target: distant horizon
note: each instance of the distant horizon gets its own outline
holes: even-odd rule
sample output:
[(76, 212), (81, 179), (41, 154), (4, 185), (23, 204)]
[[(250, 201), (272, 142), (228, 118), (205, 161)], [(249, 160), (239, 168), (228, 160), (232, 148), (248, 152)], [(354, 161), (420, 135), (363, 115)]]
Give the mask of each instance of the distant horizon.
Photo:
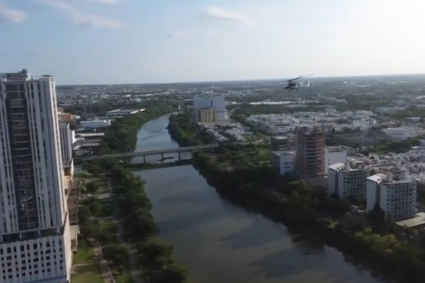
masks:
[[(258, 82), (277, 81), (282, 80), (286, 80), (297, 77), (297, 76), (293, 77), (286, 77), (271, 79), (254, 79), (232, 80), (222, 80), (214, 81), (216, 80), (206, 81), (192, 81), (170, 82), (165, 82), (143, 83), (127, 83), (95, 84), (57, 84), (57, 86), (97, 86), (120, 85), (160, 85), (193, 84), (198, 84), (231, 83), (239, 83)], [(382, 77), (413, 76), (425, 76), (425, 72), (423, 73), (415, 73), (393, 74), (379, 74), (363, 75), (359, 75), (345, 76), (347, 75), (339, 76), (314, 76), (303, 78), (304, 80), (325, 79), (329, 79), (360, 78)], [(57, 78), (53, 73), (53, 77), (57, 80)], [(39, 75), (33, 77), (40, 77)], [(29, 71), (30, 75), (32, 73)]]

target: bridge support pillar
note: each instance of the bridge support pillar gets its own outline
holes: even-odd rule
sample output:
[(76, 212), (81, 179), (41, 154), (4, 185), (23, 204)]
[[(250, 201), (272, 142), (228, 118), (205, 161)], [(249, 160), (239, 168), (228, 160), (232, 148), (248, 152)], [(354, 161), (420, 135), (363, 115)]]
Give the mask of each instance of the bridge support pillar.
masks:
[(143, 163), (146, 163), (146, 155), (143, 155)]
[(178, 154), (178, 159), (180, 162), (181, 158), (181, 151), (179, 151)]
[(164, 160), (164, 153), (161, 153), (161, 161), (163, 164)]

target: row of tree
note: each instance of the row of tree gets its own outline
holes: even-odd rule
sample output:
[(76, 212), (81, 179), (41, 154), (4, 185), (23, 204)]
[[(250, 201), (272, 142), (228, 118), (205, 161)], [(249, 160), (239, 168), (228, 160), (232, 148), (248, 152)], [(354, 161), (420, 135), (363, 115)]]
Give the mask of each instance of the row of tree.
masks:
[(142, 179), (131, 172), (123, 168), (119, 164), (115, 164), (109, 171), (109, 175), (114, 189), (114, 193), (119, 209), (120, 215), (124, 220), (124, 228), (132, 242), (136, 243), (135, 245), (143, 272), (145, 276), (149, 277), (150, 282), (166, 282), (181, 283), (185, 281), (188, 275), (188, 271), (175, 262), (172, 257), (173, 247), (160, 243), (156, 238), (159, 232), (159, 229), (152, 216), (151, 211), (152, 205), (144, 190), (144, 183)]
[[(177, 109), (179, 102), (175, 100), (171, 99), (167, 99), (167, 101), (158, 98), (154, 98), (140, 102), (123, 101), (121, 97), (120, 99), (102, 99), (98, 102), (92, 102), (82, 103), (65, 107), (64, 108), (64, 112), (72, 113), (81, 116), (82, 120), (95, 116), (103, 116), (106, 112), (117, 109), (145, 109), (150, 112), (155, 111), (159, 108), (165, 107), (173, 109)], [(166, 112), (171, 113), (172, 111)]]
[(371, 152), (379, 154), (385, 154), (389, 152), (400, 153), (408, 152), (408, 151), (412, 149), (413, 146), (420, 146), (420, 142), (416, 139), (410, 138), (405, 140), (399, 141), (393, 141), (382, 144), (376, 146), (371, 149)]
[(281, 177), (268, 167), (241, 167), (230, 170), (217, 161), (217, 156), (212, 157), (202, 152), (195, 152), (193, 161), (195, 168), (207, 179), (211, 186), (214, 186), (220, 195), (232, 201), (249, 209), (253, 209), (263, 213), (276, 220), (282, 221), (289, 226), (296, 225), (306, 228), (318, 227), (334, 238), (333, 242), (340, 243), (342, 247), (348, 247), (353, 252), (377, 261), (385, 271), (393, 276), (407, 278), (413, 282), (422, 282), (425, 278), (425, 254), (411, 244), (399, 241), (392, 235), (381, 235), (362, 225), (349, 225), (335, 221), (335, 217), (347, 212), (349, 208), (349, 203), (333, 198), (329, 198), (323, 190), (310, 188), (304, 181)]
[(185, 112), (175, 115), (171, 115), (169, 119), (169, 124), (167, 128), (170, 135), (173, 140), (177, 142), (181, 146), (187, 146), (200, 145), (200, 144), (213, 142), (213, 138), (207, 134), (199, 132), (197, 127), (195, 125), (191, 120), (191, 115), (189, 112)]
[[(130, 171), (123, 168), (121, 163), (114, 159), (105, 159), (100, 162), (95, 160), (85, 165), (85, 169), (96, 175), (107, 173), (112, 184), (115, 200), (118, 207), (119, 215), (123, 220), (124, 229), (129, 239), (135, 246), (144, 276), (149, 277), (150, 282), (167, 282), (180, 283), (185, 281), (188, 275), (187, 270), (175, 263), (172, 257), (173, 247), (159, 242), (156, 237), (160, 231), (152, 216), (151, 211), (152, 205), (144, 190), (144, 181)], [(106, 132), (98, 154), (133, 151), (137, 141), (137, 132), (144, 123), (159, 116), (167, 113), (168, 109), (159, 107), (155, 109), (148, 109), (144, 112), (114, 121)], [(122, 262), (128, 260), (128, 251), (120, 245), (109, 244), (105, 246), (103, 250), (105, 258), (110, 259), (114, 264), (119, 266)], [(98, 237), (103, 235), (95, 235)]]

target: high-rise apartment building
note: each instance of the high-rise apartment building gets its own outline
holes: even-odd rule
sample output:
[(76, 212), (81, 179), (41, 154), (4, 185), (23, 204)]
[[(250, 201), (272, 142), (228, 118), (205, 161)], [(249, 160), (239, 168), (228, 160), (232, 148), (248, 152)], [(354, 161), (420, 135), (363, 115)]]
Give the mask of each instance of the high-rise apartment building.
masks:
[(367, 210), (372, 211), (377, 204), (384, 211), (386, 216), (392, 216), (395, 221), (405, 220), (414, 217), (416, 213), (416, 181), (412, 180), (393, 180), (391, 173), (384, 174), (379, 173), (367, 178)]
[(351, 197), (360, 200), (366, 200), (366, 179), (368, 175), (367, 171), (362, 169), (351, 169), (348, 161), (345, 163), (337, 163), (329, 166), (328, 173), (328, 195), (336, 194), (339, 198), (343, 199)]
[(294, 166), (296, 174), (301, 178), (306, 179), (311, 179), (324, 177), (325, 173), (325, 165), (324, 161), (325, 157), (325, 136), (322, 132), (317, 129), (310, 130), (306, 129), (299, 129), (296, 134), (296, 153)]
[(0, 74), (0, 161), (0, 222), (0, 282), (20, 283), (31, 282), (56, 283), (64, 283), (69, 281), (72, 258), (69, 221), (67, 211), (66, 198), (63, 186), (63, 179), (60, 138), (57, 111), (57, 104), (54, 77), (48, 75), (36, 78), (32, 77), (26, 70), (15, 73)]

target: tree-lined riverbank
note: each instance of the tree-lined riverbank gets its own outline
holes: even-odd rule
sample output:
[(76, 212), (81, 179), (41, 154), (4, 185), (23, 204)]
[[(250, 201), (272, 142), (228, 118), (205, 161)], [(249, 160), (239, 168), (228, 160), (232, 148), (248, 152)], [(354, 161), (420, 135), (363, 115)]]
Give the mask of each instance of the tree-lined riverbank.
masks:
[[(184, 282), (187, 276), (187, 270), (176, 264), (172, 257), (173, 246), (164, 244), (157, 240), (158, 228), (150, 212), (152, 206), (149, 199), (144, 192), (144, 181), (123, 166), (123, 164), (113, 159), (105, 159), (100, 161), (92, 161), (85, 164), (84, 168), (93, 174), (98, 175), (105, 173), (108, 175), (112, 185), (114, 200), (118, 209), (118, 216), (119, 220), (123, 225), (125, 233), (129, 241), (136, 250), (141, 268), (140, 273), (151, 282), (167, 282), (180, 283)], [(117, 120), (113, 122), (111, 127), (106, 131), (99, 150), (97, 154), (105, 154), (115, 152), (125, 152), (135, 150), (138, 141), (137, 134), (141, 126), (150, 120), (164, 113), (160, 111), (167, 111), (166, 107), (156, 112), (145, 112)], [(122, 262), (128, 254), (124, 246), (116, 245), (106, 245), (103, 250), (108, 251), (113, 262)]]
[[(366, 258), (372, 268), (378, 270), (393, 278), (406, 279), (412, 282), (422, 282), (425, 276), (423, 269), (425, 265), (425, 255), (421, 250), (411, 244), (397, 240), (394, 235), (381, 235), (362, 225), (342, 225), (329, 216), (338, 216), (346, 212), (348, 208), (345, 203), (335, 200), (329, 199), (324, 192), (309, 188), (302, 182), (295, 180), (284, 180), (276, 175), (268, 166), (247, 166), (241, 163), (230, 166), (223, 162), (223, 153), (212, 156), (199, 152), (194, 155), (193, 165), (207, 180), (210, 185), (214, 187), (221, 196), (245, 208), (263, 213), (269, 217), (292, 226), (306, 230), (327, 235), (327, 242), (362, 258)], [(184, 128), (180, 128), (179, 124), (170, 122), (169, 131), (180, 134), (172, 136), (178, 143), (182, 137), (186, 136), (185, 131), (192, 133), (196, 132), (196, 126), (188, 123)], [(371, 261), (376, 263), (371, 265)]]

